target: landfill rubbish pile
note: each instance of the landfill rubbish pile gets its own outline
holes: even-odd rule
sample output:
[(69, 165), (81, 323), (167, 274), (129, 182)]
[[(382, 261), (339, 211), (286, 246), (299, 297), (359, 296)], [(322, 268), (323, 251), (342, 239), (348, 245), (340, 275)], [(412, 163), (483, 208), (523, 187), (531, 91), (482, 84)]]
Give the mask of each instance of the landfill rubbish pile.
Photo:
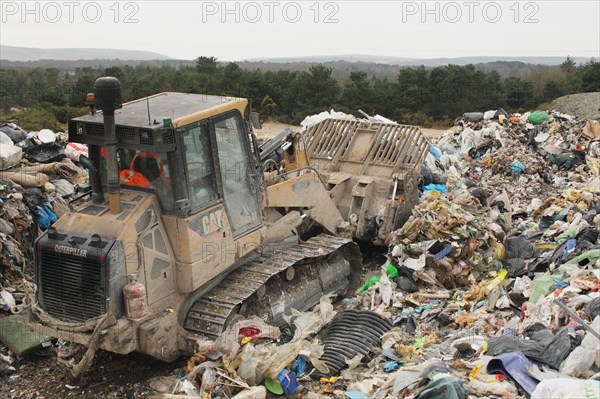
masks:
[(357, 295), (332, 305), (327, 297), (311, 312), (293, 314), (282, 329), (264, 324), (260, 319), (248, 319), (231, 326), (219, 340), (198, 342), (197, 354), (191, 359), (184, 376), (153, 379), (151, 386), (159, 392), (154, 398), (260, 398), (287, 395), (310, 398), (600, 398), (600, 176), (600, 127), (597, 121), (582, 120), (560, 113), (533, 112), (521, 115), (497, 111), (464, 114), (457, 126), (433, 142), (422, 172), (421, 200), (404, 226), (389, 236), (388, 261), (378, 270), (367, 275)]
[[(25, 330), (20, 312), (23, 308), (23, 302), (33, 279), (33, 255), (35, 239), (69, 209), (69, 202), (79, 194), (88, 191), (87, 173), (78, 166), (79, 157), (85, 148), (80, 146), (78, 151), (74, 151), (76, 147), (67, 141), (67, 134), (44, 129), (38, 132), (26, 132), (13, 123), (0, 121), (0, 294), (0, 327), (4, 339), (0, 343), (0, 372), (8, 377), (0, 395), (4, 397), (22, 397), (13, 390), (17, 384), (28, 385), (35, 392), (42, 387), (34, 381), (35, 366), (28, 369), (22, 358), (42, 349), (51, 354), (52, 346), (49, 337)], [(27, 373), (32, 380), (24, 380)], [(56, 380), (54, 376), (45, 381)]]
[(46, 229), (64, 213), (68, 210), (68, 201), (79, 192), (84, 191), (88, 188), (86, 172), (77, 165), (80, 153), (74, 153), (67, 140), (67, 134), (44, 129), (38, 132), (25, 132), (14, 123), (0, 122), (0, 271), (3, 277), (1, 307), (6, 313), (18, 305), (23, 296), (19, 289), (19, 277), (31, 277), (31, 270), (27, 270), (26, 265), (32, 265), (33, 243), (40, 232)]

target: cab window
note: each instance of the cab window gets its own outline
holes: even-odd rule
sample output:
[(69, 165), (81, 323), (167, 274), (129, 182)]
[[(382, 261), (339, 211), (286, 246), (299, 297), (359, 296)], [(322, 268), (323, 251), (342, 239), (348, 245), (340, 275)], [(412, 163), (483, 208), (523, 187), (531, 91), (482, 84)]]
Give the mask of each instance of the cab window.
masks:
[(220, 178), (229, 221), (234, 235), (242, 234), (258, 226), (261, 222), (261, 217), (258, 187), (253, 170), (251, 155), (247, 143), (247, 135), (241, 116), (235, 113), (230, 113), (215, 118), (214, 123), (217, 144), (218, 159), (220, 171)]
[(192, 210), (196, 210), (205, 206), (218, 198), (215, 188), (214, 169), (212, 161), (210, 142), (208, 131), (206, 125), (200, 125), (184, 132), (183, 137), (183, 142), (185, 150), (185, 160), (187, 171), (187, 182), (188, 194)]
[(147, 151), (123, 150), (119, 150), (117, 154), (120, 168), (119, 175), (120, 185), (145, 189), (154, 192), (157, 196), (160, 204), (163, 209), (168, 211), (173, 210), (174, 202), (171, 176), (167, 154)]

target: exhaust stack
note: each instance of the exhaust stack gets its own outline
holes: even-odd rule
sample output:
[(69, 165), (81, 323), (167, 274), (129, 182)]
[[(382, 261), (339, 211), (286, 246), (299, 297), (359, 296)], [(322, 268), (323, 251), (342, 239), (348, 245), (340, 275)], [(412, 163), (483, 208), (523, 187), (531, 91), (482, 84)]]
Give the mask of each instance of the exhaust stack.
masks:
[(94, 95), (96, 107), (102, 110), (104, 121), (104, 132), (106, 153), (107, 173), (107, 184), (110, 210), (112, 214), (117, 214), (121, 212), (120, 199), (119, 177), (118, 172), (116, 154), (116, 134), (114, 110), (122, 108), (121, 85), (119, 79), (112, 77), (99, 77), (94, 84)]

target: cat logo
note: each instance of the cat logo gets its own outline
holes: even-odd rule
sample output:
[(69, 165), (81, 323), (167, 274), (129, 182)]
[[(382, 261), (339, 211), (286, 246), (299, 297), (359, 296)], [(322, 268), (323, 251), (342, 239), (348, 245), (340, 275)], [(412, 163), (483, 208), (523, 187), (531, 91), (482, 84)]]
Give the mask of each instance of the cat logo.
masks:
[(206, 236), (214, 233), (220, 231), (223, 227), (223, 215), (224, 209), (220, 208), (209, 213), (201, 217), (201, 235)]
[(54, 247), (55, 252), (64, 254), (77, 256), (80, 257), (87, 257), (87, 250), (67, 246), (63, 245), (55, 245), (55, 249)]

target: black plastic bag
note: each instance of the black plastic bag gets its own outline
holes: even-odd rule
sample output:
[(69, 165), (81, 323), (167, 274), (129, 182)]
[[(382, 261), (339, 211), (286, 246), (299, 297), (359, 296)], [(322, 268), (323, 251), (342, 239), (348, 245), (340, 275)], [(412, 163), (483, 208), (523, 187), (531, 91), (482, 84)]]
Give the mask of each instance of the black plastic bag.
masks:
[(15, 144), (20, 142), (26, 138), (26, 133), (21, 130), (16, 128), (12, 128), (12, 127), (6, 124), (2, 125), (0, 125), (0, 131), (6, 134), (13, 142)]

